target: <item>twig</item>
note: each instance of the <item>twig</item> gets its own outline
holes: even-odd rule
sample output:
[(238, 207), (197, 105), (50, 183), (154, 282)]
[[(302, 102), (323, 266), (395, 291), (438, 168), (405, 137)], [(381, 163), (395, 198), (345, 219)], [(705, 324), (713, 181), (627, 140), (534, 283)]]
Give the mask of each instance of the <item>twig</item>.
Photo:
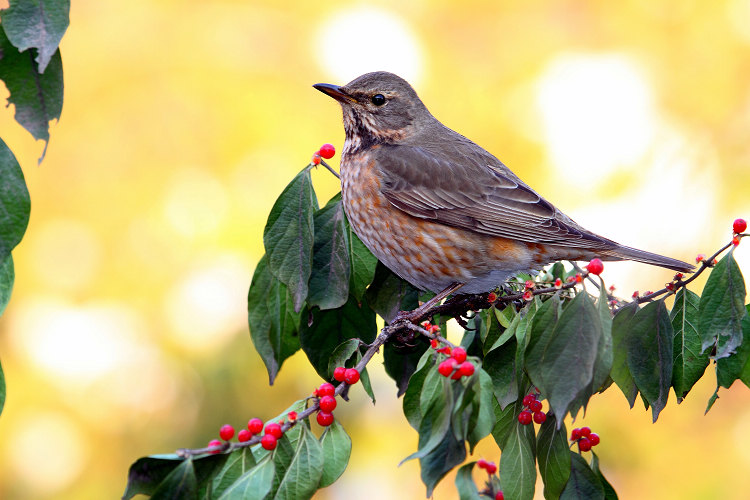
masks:
[(338, 179), (340, 179), (340, 175), (329, 165), (323, 160), (321, 158), (321, 160), (320, 164), (324, 166), (327, 169)]

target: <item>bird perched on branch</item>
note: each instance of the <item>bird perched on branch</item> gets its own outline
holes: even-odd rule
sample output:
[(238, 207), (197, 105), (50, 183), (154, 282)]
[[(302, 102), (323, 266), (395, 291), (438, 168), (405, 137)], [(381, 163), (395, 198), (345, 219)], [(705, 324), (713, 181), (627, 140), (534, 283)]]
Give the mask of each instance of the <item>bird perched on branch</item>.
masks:
[(313, 87), (337, 100), (342, 108), (346, 137), (341, 160), (341, 177), (344, 208), (353, 230), (376, 257), (395, 273), (419, 288), (436, 292), (441, 299), (454, 292), (465, 294), (488, 292), (515, 274), (539, 269), (550, 262), (561, 260), (631, 260), (684, 272), (693, 270), (693, 266), (675, 259), (625, 246), (586, 230), (534, 191), (493, 155), (465, 137), (445, 126), (430, 113), (407, 81), (389, 72), (373, 72), (361, 76), (345, 85), (317, 84)]

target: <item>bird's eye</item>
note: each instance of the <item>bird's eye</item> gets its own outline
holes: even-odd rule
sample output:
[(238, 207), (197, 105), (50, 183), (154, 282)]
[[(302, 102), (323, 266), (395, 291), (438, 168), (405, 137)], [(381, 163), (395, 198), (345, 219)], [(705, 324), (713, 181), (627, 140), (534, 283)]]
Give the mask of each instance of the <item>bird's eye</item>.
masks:
[(381, 94), (376, 94), (372, 96), (371, 101), (374, 105), (379, 106), (383, 106), (381, 105), (385, 104), (386, 100), (385, 96)]

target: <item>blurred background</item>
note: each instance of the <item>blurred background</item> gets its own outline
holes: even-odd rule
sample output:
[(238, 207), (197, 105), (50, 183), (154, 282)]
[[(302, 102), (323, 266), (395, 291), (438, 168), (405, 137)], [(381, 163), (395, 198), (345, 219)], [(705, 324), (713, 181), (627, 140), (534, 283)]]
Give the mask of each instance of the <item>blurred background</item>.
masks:
[[(750, 0), (702, 1), (445, 1), (318, 2), (133, 0), (129, 2), (73, 1), (70, 27), (62, 42), (66, 93), (61, 121), (53, 126), (46, 160), (36, 167), (42, 147), (12, 119), (12, 108), (0, 110), (1, 135), (23, 165), (32, 198), (31, 220), (25, 238), (15, 251), (16, 283), (11, 303), (0, 321), (0, 353), (8, 385), (8, 399), (0, 421), (0, 498), (58, 499), (118, 498), (124, 491), (128, 466), (140, 456), (205, 445), (225, 422), (240, 427), (252, 416), (269, 419), (320, 382), (301, 351), (285, 364), (273, 388), (249, 339), (246, 322), (246, 294), (255, 264), (263, 254), (262, 228), (276, 196), (325, 141), (341, 149), (344, 137), (339, 106), (310, 86), (317, 81), (342, 84), (367, 71), (388, 69), (408, 78), (436, 117), (491, 151), (538, 191), (585, 226), (624, 243), (690, 261), (699, 253), (708, 254), (731, 239), (731, 221), (750, 212)], [(655, 426), (641, 405), (631, 410), (616, 387), (592, 401), (587, 417), (577, 422), (601, 434), (601, 468), (623, 498), (746, 498), (750, 480), (750, 391), (739, 383), (721, 396), (709, 415), (702, 414), (716, 382), (710, 373), (679, 407), (672, 398)], [(405, 423), (393, 385), (377, 360), (370, 366), (378, 401), (374, 407), (359, 390), (335, 413), (355, 442), (349, 468), (337, 483), (316, 495), (321, 499), (408, 499), (424, 497), (417, 461), (396, 465), (417, 447), (417, 434)], [(606, 264), (604, 276), (622, 297), (663, 286), (673, 273), (645, 265)], [(339, 189), (333, 177), (323, 170), (312, 173), (321, 204)], [(500, 459), (493, 439), (482, 441), (474, 458)], [(435, 499), (457, 498), (451, 475), (436, 490)], [(750, 273), (750, 241), (735, 252), (741, 267)], [(0, 103), (8, 95), (0, 84)]]

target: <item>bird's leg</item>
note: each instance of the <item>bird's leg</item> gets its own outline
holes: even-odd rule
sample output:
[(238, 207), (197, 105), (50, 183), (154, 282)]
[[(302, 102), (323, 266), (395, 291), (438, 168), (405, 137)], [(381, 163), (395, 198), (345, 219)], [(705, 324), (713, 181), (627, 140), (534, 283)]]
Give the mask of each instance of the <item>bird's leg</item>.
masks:
[(398, 321), (403, 320), (414, 323), (416, 324), (425, 312), (429, 310), (434, 306), (438, 304), (445, 298), (459, 289), (465, 284), (461, 283), (454, 283), (443, 290), (426, 302), (417, 308), (411, 311), (400, 311), (394, 320), (394, 323)]

